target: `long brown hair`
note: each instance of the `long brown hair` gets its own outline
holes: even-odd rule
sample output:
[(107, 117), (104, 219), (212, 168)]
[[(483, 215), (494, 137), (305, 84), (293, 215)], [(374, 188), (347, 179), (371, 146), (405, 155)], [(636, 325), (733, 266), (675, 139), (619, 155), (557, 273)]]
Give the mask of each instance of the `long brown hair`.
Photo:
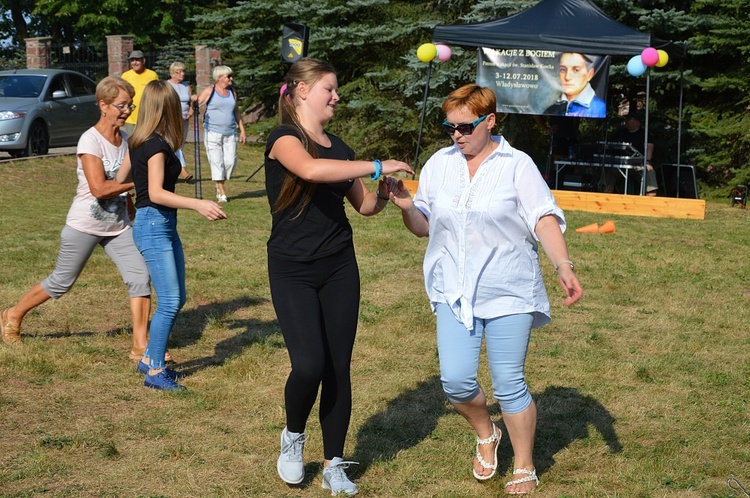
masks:
[[(281, 125), (287, 125), (294, 128), (309, 154), (314, 158), (319, 157), (317, 148), (312, 138), (301, 124), (295, 106), (298, 84), (303, 81), (309, 88), (313, 86), (326, 74), (336, 74), (334, 67), (330, 64), (322, 60), (311, 58), (302, 58), (291, 66), (283, 81), (286, 87), (279, 99), (279, 117)], [(303, 180), (284, 168), (285, 175), (280, 194), (274, 206), (274, 212), (280, 212), (297, 203), (298, 211), (294, 217), (298, 217), (310, 202), (315, 190), (315, 184)]]
[(175, 152), (182, 147), (184, 138), (184, 122), (182, 117), (181, 106), (178, 95), (165, 79), (148, 82), (143, 92), (138, 109), (138, 120), (132, 136), (129, 140), (129, 147), (135, 148), (141, 145), (154, 133), (158, 134)]

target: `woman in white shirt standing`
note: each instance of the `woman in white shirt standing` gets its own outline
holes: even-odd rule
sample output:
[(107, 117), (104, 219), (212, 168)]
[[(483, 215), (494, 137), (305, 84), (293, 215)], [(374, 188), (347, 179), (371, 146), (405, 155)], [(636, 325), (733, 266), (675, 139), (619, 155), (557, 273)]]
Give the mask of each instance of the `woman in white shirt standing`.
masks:
[[(184, 80), (186, 67), (183, 62), (176, 61), (169, 66), (170, 77), (168, 82), (173, 89), (177, 92), (180, 100), (182, 116), (184, 121), (184, 138), (183, 143), (187, 141), (189, 129), (189, 120), (193, 113), (192, 102), (197, 100), (197, 95), (193, 94), (190, 85)], [(182, 168), (180, 175), (180, 179), (186, 183), (192, 183), (193, 176), (187, 172), (186, 163), (182, 147), (175, 152)]]
[(566, 295), (563, 305), (572, 305), (582, 297), (582, 290), (573, 269), (563, 235), (565, 219), (531, 157), (509, 145), (502, 136), (492, 136), (491, 131), (496, 123), (496, 99), (491, 89), (470, 84), (453, 91), (441, 106), (448, 119), (442, 124), (454, 143), (433, 155), (423, 167), (415, 199), (402, 184), (389, 197), (401, 209), (405, 226), (417, 236), (430, 236), (423, 267), (426, 289), (437, 318), (437, 339), (443, 388), (450, 401), (478, 434), (472, 474), (479, 480), (487, 480), (495, 476), (501, 433), (490, 418), (484, 393), (476, 380), (482, 340), (486, 340), (488, 362), (495, 396), (499, 403), (514, 453), (513, 479), (505, 486), (507, 494), (525, 494), (534, 491), (539, 483), (533, 461), (533, 452), (537, 412), (524, 378), (524, 365), (531, 329), (550, 322), (550, 309), (538, 259), (538, 241), (554, 266)]

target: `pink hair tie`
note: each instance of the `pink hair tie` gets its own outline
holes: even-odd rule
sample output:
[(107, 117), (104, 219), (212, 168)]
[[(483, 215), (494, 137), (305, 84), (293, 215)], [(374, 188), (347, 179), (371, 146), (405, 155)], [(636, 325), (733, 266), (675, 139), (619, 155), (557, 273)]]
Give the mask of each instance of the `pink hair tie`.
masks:
[(287, 91), (287, 84), (285, 83), (286, 84), (282, 85), (279, 91), (280, 95), (284, 95)]

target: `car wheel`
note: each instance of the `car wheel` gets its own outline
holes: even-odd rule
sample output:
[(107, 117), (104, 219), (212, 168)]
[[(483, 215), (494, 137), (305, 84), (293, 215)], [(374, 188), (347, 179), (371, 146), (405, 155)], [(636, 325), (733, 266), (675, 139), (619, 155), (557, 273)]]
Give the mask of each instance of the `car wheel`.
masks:
[(45, 155), (48, 153), (49, 145), (49, 137), (45, 126), (40, 122), (35, 122), (30, 127), (27, 145), (24, 156), (34, 156)]

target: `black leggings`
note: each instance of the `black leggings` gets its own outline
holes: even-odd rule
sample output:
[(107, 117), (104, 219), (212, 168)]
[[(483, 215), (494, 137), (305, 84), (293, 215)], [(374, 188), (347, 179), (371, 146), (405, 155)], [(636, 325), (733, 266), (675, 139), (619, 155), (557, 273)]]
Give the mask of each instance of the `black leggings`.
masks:
[(292, 370), (286, 383), (285, 394), (287, 429), (292, 432), (304, 432), (307, 420), (314, 405), (321, 382), (322, 386), (319, 415), (322, 431), (325, 460), (342, 456), (352, 408), (350, 365), (357, 324), (360, 294), (360, 280), (354, 249), (350, 246), (336, 254), (308, 262), (298, 262), (277, 259), (269, 256), (268, 267), (272, 301), (291, 361)]

